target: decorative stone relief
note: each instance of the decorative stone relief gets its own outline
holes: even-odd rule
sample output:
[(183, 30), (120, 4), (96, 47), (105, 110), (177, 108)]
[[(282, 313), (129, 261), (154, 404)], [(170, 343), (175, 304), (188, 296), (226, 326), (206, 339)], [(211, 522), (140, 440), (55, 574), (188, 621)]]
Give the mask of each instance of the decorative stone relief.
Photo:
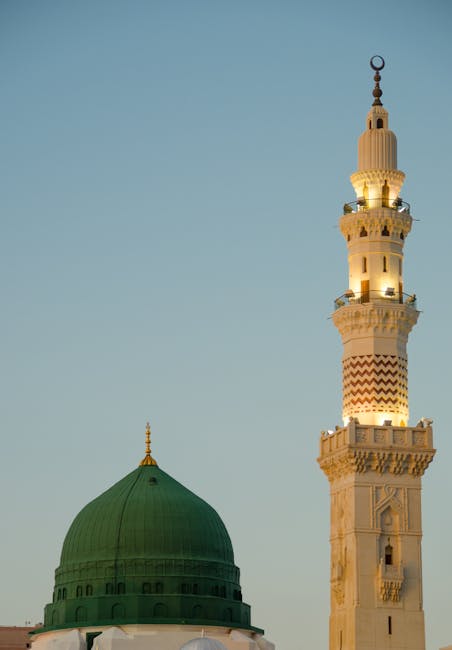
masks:
[(401, 591), (404, 580), (404, 576), (403, 567), (401, 563), (398, 565), (385, 565), (383, 560), (380, 561), (378, 572), (378, 584), (380, 597), (383, 601), (398, 602), (400, 601)]
[(433, 458), (435, 452), (430, 450), (414, 454), (409, 452), (391, 451), (379, 451), (349, 447), (338, 452), (318, 458), (320, 467), (331, 481), (342, 477), (350, 473), (364, 473), (370, 470), (376, 471), (380, 474), (387, 472), (398, 475), (407, 473), (416, 476), (422, 476)]

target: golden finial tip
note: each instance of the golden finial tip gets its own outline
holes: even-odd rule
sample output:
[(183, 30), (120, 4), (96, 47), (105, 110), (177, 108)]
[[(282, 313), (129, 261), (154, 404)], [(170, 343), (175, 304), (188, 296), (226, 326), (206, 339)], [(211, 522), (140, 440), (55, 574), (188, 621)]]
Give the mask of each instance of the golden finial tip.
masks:
[(151, 452), (150, 438), (151, 434), (150, 423), (146, 421), (146, 429), (145, 431), (146, 435), (146, 439), (145, 456), (141, 462), (140, 461), (140, 466), (148, 465), (152, 465), (156, 466), (157, 464), (154, 458), (152, 457)]

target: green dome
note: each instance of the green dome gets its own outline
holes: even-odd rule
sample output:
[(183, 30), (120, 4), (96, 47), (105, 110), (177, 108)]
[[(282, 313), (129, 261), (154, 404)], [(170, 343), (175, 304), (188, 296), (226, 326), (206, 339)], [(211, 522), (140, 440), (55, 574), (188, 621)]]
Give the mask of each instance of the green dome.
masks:
[(155, 465), (147, 464), (140, 466), (83, 508), (71, 525), (64, 541), (59, 568), (55, 571), (55, 585), (52, 603), (45, 607), (44, 627), (40, 630), (97, 625), (112, 625), (154, 623), (216, 625), (252, 629), (250, 625), (250, 607), (242, 602), (239, 570), (234, 564), (233, 548), (227, 531), (220, 517), (212, 507)]

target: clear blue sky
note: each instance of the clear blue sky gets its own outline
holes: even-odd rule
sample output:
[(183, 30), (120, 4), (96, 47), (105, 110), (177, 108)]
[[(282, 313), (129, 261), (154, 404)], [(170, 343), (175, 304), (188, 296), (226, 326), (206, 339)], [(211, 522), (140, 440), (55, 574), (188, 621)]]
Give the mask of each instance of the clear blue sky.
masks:
[(378, 3), (286, 0), (172, 1), (106, 0), (0, 1), (0, 145), (1, 409), (1, 625), (39, 621), (50, 596), (64, 534), (80, 507), (134, 468), (143, 454), (145, 421), (151, 420), (154, 452), (160, 466), (217, 508), (232, 536), (245, 599), (252, 605), (253, 620), (281, 650), (327, 647), (329, 602), (328, 483), (316, 465), (319, 432), (339, 423), (341, 410), (340, 339), (329, 318), (334, 298), (347, 288), (346, 248), (336, 224), (344, 202), (355, 198), (348, 177), (356, 168), (356, 142), (371, 103), (370, 56), (384, 55), (383, 100), (399, 142), (399, 166), (408, 176), (402, 193), (417, 220), (406, 244), (405, 288), (416, 293), (423, 313), (409, 340), (410, 420), (432, 416), (438, 454), (424, 481), (424, 586), (428, 650), (452, 643), (450, 622), (452, 449), (450, 426), (452, 301), (450, 297), (452, 146), (450, 62), (452, 53), (452, 4), (447, 0), (382, 0)]

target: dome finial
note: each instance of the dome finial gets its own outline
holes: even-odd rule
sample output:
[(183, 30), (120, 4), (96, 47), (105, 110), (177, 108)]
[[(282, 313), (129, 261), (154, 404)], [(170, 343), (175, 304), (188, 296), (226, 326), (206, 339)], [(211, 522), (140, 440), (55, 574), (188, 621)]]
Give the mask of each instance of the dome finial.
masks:
[(146, 424), (146, 441), (145, 456), (141, 462), (140, 461), (140, 466), (148, 465), (152, 465), (156, 466), (157, 463), (151, 454), (151, 446), (150, 442), (151, 432), (149, 421)]
[(373, 106), (382, 106), (382, 103), (380, 99), (383, 93), (380, 88), (379, 83), (381, 79), (380, 71), (384, 68), (385, 62), (383, 58), (379, 55), (374, 55), (370, 60), (370, 66), (375, 72), (374, 78), (375, 86), (372, 94), (374, 98)]

